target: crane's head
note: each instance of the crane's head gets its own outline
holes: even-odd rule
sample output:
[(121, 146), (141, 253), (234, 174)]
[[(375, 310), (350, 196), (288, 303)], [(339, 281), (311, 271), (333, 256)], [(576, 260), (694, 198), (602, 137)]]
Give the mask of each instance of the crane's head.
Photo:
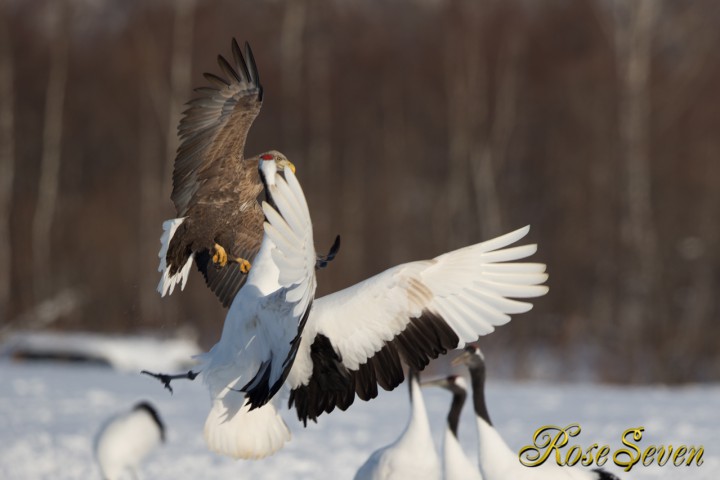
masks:
[(454, 359), (450, 364), (454, 366), (461, 365), (465, 365), (471, 368), (476, 367), (484, 367), (485, 363), (484, 355), (477, 344), (472, 343), (465, 346), (462, 353)]
[(465, 380), (462, 376), (456, 375), (449, 375), (449, 376), (435, 380), (424, 382), (420, 385), (424, 387), (427, 386), (437, 386), (448, 390), (455, 394), (463, 394), (467, 392), (467, 384)]
[[(287, 167), (294, 173), (296, 170), (294, 164), (287, 159), (280, 151), (272, 150), (259, 155), (259, 168), (265, 172), (267, 177), (267, 173), (281, 172)], [(272, 169), (273, 165), (275, 168), (274, 172)]]

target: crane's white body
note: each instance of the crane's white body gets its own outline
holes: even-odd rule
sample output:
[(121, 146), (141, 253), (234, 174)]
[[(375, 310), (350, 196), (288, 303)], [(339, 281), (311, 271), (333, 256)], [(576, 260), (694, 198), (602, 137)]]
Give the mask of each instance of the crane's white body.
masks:
[(519, 462), (518, 454), (507, 445), (495, 428), (487, 423), (484, 419), (477, 417), (479, 449), (478, 461), (484, 480), (516, 479), (521, 480), (598, 480), (602, 478), (598, 472), (575, 467), (561, 467), (549, 461), (538, 467), (526, 467)]
[(449, 428), (445, 428), (443, 443), (443, 468), (445, 480), (484, 480), (478, 469), (475, 463), (468, 458), (458, 440)]
[[(243, 390), (254, 388), (264, 382), (272, 385), (281, 380), (283, 371), (289, 367), (291, 343), (299, 333), (298, 328), (301, 318), (309, 306), (315, 291), (315, 257), (309, 213), (300, 186), (289, 168), (284, 170), (285, 180), (276, 172), (274, 162), (262, 162), (273, 169), (264, 172), (267, 186), (279, 212), (265, 202), (263, 208), (267, 219), (264, 238), (244, 286), (240, 289), (227, 314), (220, 339), (210, 351), (200, 356), (200, 371), (210, 391), (212, 407), (205, 424), (204, 435), (210, 449), (237, 458), (261, 458), (275, 452), (290, 439), (290, 432), (277, 410), (285, 393), (275, 394), (270, 401), (260, 408), (251, 409)], [(311, 249), (311, 260), (306, 261), (305, 248)]]
[(465, 453), (456, 435), (453, 431), (451, 425), (451, 418), (455, 408), (459, 409), (455, 412), (459, 424), (459, 415), (464, 405), (468, 389), (465, 381), (462, 377), (452, 376), (443, 381), (437, 382), (431, 382), (443, 386), (453, 393), (453, 399), (446, 426), (443, 439), (443, 476), (444, 480), (483, 480), (475, 462), (470, 460)]
[(562, 467), (549, 461), (537, 467), (527, 467), (520, 463), (518, 453), (509, 447), (495, 428), (490, 424), (485, 404), (484, 391), (485, 360), (483, 354), (477, 346), (468, 346), (465, 353), (457, 360), (461, 359), (468, 365), (473, 386), (474, 406), (483, 405), (475, 410), (478, 435), (478, 457), (479, 467), (484, 480), (504, 480), (508, 479), (519, 480), (619, 480), (613, 475), (603, 470), (592, 470), (575, 467)]
[(402, 480), (406, 479), (421, 480), (439, 480), (441, 476), (441, 464), (435, 448), (425, 406), (416, 376), (412, 376), (410, 380), (411, 384), (411, 416), (404, 432), (394, 443), (374, 452), (358, 471), (355, 476), (355, 480)]
[(118, 480), (124, 478), (136, 478), (139, 463), (162, 443), (164, 435), (161, 427), (151, 413), (144, 409), (133, 408), (133, 410), (113, 416), (104, 423), (96, 436), (94, 444), (94, 454), (101, 471), (104, 480)]

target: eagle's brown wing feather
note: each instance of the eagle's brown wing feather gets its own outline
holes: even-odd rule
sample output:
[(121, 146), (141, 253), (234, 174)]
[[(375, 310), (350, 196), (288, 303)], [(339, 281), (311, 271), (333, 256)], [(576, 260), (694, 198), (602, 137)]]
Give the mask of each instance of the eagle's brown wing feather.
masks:
[(243, 152), (248, 132), (262, 105), (262, 91), (256, 66), (249, 44), (245, 44), (244, 57), (235, 39), (232, 40), (233, 66), (221, 56), (217, 59), (225, 78), (206, 73), (205, 77), (214, 86), (195, 89), (200, 96), (190, 101), (178, 127), (178, 133), (181, 140), (174, 163), (172, 199), (179, 217), (186, 216), (190, 208), (201, 198), (207, 199), (207, 193), (232, 194), (233, 186), (218, 189), (218, 185), (223, 183), (222, 178), (236, 179), (248, 177), (239, 173), (242, 168), (248, 168), (243, 160)]

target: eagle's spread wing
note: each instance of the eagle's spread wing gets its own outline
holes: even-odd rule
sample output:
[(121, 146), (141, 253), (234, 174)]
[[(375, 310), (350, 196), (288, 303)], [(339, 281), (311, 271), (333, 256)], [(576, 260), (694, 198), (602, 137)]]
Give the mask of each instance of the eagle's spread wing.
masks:
[(295, 406), (299, 419), (305, 422), (337, 407), (344, 410), (352, 404), (356, 395), (364, 401), (377, 396), (378, 385), (389, 391), (404, 381), (403, 364), (420, 371), (433, 359), (451, 349), (459, 348), (509, 321), (509, 314), (526, 312), (533, 307), (530, 303), (510, 299), (542, 296), (548, 287), (540, 285), (546, 280), (545, 265), (536, 263), (504, 263), (528, 257), (536, 251), (535, 245), (504, 248), (526, 236), (529, 226), (492, 240), (447, 253), (431, 260), (414, 262), (394, 267), (351, 287), (315, 300), (289, 380), (291, 388), (290, 404)]
[[(190, 101), (178, 127), (178, 133), (181, 141), (174, 164), (172, 198), (179, 217), (185, 216), (190, 208), (200, 197), (212, 198), (225, 189), (218, 188), (217, 181), (221, 175), (227, 176), (233, 170), (243, 168), (243, 152), (249, 128), (258, 114), (262, 103), (262, 90), (256, 65), (249, 44), (245, 44), (244, 57), (235, 39), (232, 40), (232, 55), (234, 67), (221, 55), (217, 59), (225, 78), (206, 72), (205, 77), (213, 85), (196, 89), (200, 96)], [(205, 194), (199, 193), (206, 190)]]

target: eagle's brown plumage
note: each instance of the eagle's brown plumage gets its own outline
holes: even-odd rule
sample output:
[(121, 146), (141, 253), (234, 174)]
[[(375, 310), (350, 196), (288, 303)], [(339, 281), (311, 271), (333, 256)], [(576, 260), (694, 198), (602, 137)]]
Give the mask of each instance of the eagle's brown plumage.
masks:
[[(171, 238), (165, 259), (170, 275), (177, 274), (193, 253), (198, 268), (203, 274), (208, 285), (225, 306), (229, 305), (247, 277), (236, 262), (230, 261), (222, 267), (213, 261), (214, 247), (217, 243), (226, 250), (229, 259), (237, 257), (251, 261), (259, 250), (263, 235), (263, 213), (256, 199), (263, 189), (258, 172), (259, 156), (245, 158), (243, 152), (248, 132), (261, 107), (263, 93), (253, 55), (247, 42), (243, 54), (234, 38), (232, 44), (232, 64), (222, 56), (218, 56), (218, 62), (224, 78), (207, 72), (204, 77), (213, 85), (196, 89), (200, 96), (190, 101), (178, 127), (180, 142), (174, 165), (172, 198), (179, 218), (185, 218)], [(288, 162), (278, 151), (267, 152), (278, 161)]]

